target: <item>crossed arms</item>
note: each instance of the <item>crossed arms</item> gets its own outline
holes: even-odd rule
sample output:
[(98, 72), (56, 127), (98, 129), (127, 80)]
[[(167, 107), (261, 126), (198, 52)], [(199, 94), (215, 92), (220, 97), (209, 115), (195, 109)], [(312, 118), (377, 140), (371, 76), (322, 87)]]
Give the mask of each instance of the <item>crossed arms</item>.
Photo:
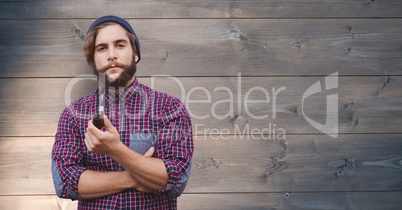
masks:
[(106, 130), (105, 132), (99, 130), (93, 125), (91, 120), (88, 124), (87, 132), (85, 135), (85, 143), (89, 151), (98, 154), (107, 155), (111, 157), (124, 167), (125, 171), (103, 172), (98, 172), (90, 170), (84, 171), (79, 178), (78, 189), (80, 196), (85, 199), (97, 198), (116, 193), (132, 188), (145, 192), (155, 192), (164, 189), (168, 181), (168, 175), (164, 163), (161, 159), (153, 158), (151, 157), (154, 152), (154, 148), (152, 146), (143, 156), (127, 147), (120, 141), (120, 137), (118, 132), (105, 115), (105, 118), (104, 118)]

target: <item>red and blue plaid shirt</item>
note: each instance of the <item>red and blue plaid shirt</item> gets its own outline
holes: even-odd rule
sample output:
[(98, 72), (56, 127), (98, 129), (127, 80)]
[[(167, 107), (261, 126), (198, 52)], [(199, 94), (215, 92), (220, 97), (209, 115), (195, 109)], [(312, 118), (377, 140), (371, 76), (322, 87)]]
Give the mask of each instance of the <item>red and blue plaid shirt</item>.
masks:
[(98, 94), (97, 90), (66, 107), (60, 117), (52, 154), (52, 170), (54, 183), (57, 195), (62, 198), (79, 199), (78, 209), (177, 209), (177, 198), (183, 191), (187, 182), (191, 168), (191, 160), (194, 147), (193, 143), (190, 117), (183, 103), (176, 98), (153, 90), (141, 84), (135, 79), (133, 83), (117, 96), (107, 91), (105, 95), (105, 113), (119, 132), (122, 142), (128, 147), (143, 154), (153, 145), (155, 149), (153, 157), (163, 159), (169, 178), (166, 188), (158, 193), (146, 193), (133, 189), (97, 199), (80, 199), (77, 186), (81, 173), (86, 170), (103, 171), (120, 171), (124, 170), (122, 166), (109, 156), (95, 154), (88, 151), (84, 142), (87, 125), (92, 116), (98, 112)]

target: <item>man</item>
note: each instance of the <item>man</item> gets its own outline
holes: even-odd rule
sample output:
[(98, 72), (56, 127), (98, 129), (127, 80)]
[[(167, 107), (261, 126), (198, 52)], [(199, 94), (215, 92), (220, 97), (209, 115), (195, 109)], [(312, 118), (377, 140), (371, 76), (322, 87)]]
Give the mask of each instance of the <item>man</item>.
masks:
[(193, 142), (190, 117), (184, 105), (177, 99), (166, 94), (155, 91), (139, 83), (135, 77), (136, 65), (141, 59), (140, 46), (137, 36), (128, 22), (121, 18), (114, 16), (105, 16), (96, 20), (89, 28), (84, 45), (84, 51), (88, 64), (93, 67), (94, 72), (98, 77), (105, 76), (108, 87), (104, 97), (106, 103), (105, 107), (104, 128), (99, 129), (93, 125), (92, 116), (98, 113), (99, 94), (97, 90), (67, 106), (60, 117), (52, 154), (52, 171), (56, 194), (60, 197), (78, 200), (78, 209), (177, 209), (177, 198), (183, 191), (189, 178), (193, 148)]

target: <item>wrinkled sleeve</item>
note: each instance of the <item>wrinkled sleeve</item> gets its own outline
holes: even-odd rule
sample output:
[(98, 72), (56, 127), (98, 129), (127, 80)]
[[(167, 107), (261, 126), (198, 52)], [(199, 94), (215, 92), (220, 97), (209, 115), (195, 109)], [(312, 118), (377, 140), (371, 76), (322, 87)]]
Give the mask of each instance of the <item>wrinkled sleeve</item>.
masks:
[(65, 198), (69, 198), (73, 200), (81, 199), (78, 193), (78, 181), (83, 171), (86, 170), (83, 163), (83, 155), (80, 151), (80, 146), (82, 143), (78, 125), (72, 111), (67, 107), (63, 112), (60, 117), (58, 124), (57, 132), (55, 136), (55, 140), (52, 152), (52, 173), (55, 190), (58, 197)]
[(168, 197), (175, 198), (182, 194), (188, 181), (190, 175), (192, 162), (192, 156), (194, 148), (191, 122), (190, 117), (184, 105), (180, 101), (176, 100), (171, 103), (172, 104), (165, 109), (165, 113), (162, 119), (162, 128), (158, 134), (158, 138), (161, 145), (160, 149), (158, 151), (159, 156), (163, 160), (169, 177), (168, 182), (165, 189), (160, 191), (160, 193), (167, 193)]

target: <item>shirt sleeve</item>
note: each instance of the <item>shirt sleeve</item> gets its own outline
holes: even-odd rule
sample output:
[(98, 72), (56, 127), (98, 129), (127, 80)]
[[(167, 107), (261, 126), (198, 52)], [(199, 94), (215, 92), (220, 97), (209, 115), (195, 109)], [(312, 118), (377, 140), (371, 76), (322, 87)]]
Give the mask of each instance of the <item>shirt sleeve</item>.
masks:
[(162, 119), (162, 123), (161, 130), (159, 130), (158, 137), (159, 144), (161, 145), (160, 150), (158, 150), (158, 155), (163, 160), (169, 177), (168, 182), (164, 190), (158, 191), (161, 193), (167, 193), (168, 197), (175, 198), (182, 194), (190, 176), (192, 161), (192, 156), (194, 148), (191, 122), (190, 117), (185, 107), (179, 100), (171, 102), (173, 103), (165, 109), (165, 113)]
[(86, 169), (83, 165), (83, 155), (79, 148), (80, 148), (82, 143), (78, 125), (72, 111), (67, 107), (61, 115), (58, 124), (57, 132), (55, 136), (55, 141), (52, 153), (52, 172), (53, 180), (57, 196), (63, 198), (69, 198), (73, 200), (81, 199), (78, 193), (78, 181), (81, 175)]

